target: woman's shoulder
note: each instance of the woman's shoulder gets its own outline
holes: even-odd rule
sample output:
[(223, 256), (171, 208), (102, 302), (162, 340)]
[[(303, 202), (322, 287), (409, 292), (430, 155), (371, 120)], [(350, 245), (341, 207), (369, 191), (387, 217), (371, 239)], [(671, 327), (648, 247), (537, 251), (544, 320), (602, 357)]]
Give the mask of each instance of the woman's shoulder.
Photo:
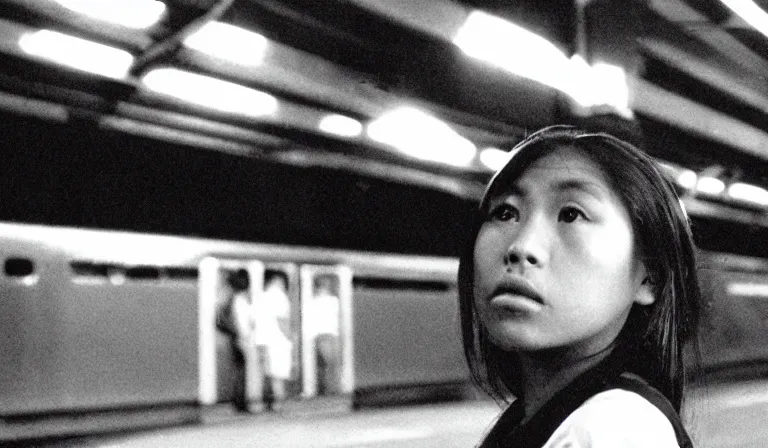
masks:
[(672, 425), (666, 416), (653, 404), (638, 393), (621, 389), (612, 389), (597, 394), (586, 401), (566, 418), (555, 431), (544, 446), (546, 448), (571, 447), (575, 448), (632, 447), (645, 447), (674, 448), (678, 447), (676, 436)]

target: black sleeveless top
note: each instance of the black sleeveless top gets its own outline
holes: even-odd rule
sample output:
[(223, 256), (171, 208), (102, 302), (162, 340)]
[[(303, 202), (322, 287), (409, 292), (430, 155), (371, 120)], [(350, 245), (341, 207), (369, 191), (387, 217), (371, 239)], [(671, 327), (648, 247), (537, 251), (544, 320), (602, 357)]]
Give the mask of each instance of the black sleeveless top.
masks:
[(541, 448), (565, 419), (588, 399), (601, 392), (613, 389), (622, 389), (637, 393), (659, 409), (665, 415), (672, 425), (680, 448), (693, 448), (692, 443), (682, 424), (679, 416), (666, 397), (638, 376), (624, 372), (618, 356), (609, 356), (596, 366), (582, 374), (560, 391), (541, 408), (537, 412), (532, 418), (522, 425), (520, 423), (524, 416), (522, 403), (518, 401), (512, 403), (495, 424), (484, 440), (477, 446), (481, 448)]

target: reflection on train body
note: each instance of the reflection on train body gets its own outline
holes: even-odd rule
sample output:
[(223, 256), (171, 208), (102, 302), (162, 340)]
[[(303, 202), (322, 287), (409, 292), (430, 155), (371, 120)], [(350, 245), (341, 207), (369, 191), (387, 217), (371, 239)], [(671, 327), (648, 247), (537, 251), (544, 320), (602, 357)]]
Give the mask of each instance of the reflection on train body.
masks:
[[(202, 405), (233, 401), (231, 347), (223, 333), (215, 336), (215, 374), (205, 370), (203, 347), (205, 320), (199, 320), (208, 296), (200, 293), (200, 262), (207, 258), (259, 263), (260, 268), (288, 272), (291, 294), (299, 294), (301, 266), (314, 266), (313, 275), (321, 275), (342, 266), (351, 272), (350, 371), (346, 386), (358, 405), (383, 401), (396, 402), (436, 394), (456, 396), (467, 391), (468, 377), (460, 347), (456, 303), (456, 259), (394, 255), (120, 232), (0, 223), (0, 256), (5, 269), (0, 277), (0, 358), (0, 417), (10, 420), (57, 414), (164, 407), (198, 409)], [(757, 380), (768, 371), (768, 260), (703, 251), (701, 258), (705, 313), (702, 329), (702, 362), (700, 372), (706, 379)], [(22, 437), (26, 434), (15, 432), (1, 437)], [(193, 422), (196, 415), (193, 411), (186, 418)]]

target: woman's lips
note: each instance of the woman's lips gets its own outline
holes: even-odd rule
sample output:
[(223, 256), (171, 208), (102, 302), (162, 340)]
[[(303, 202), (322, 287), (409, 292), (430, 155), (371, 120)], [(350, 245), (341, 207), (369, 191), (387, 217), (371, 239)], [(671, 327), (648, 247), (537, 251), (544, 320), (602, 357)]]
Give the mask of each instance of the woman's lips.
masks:
[(526, 296), (504, 293), (491, 298), (490, 305), (493, 308), (514, 314), (519, 314), (535, 312), (541, 309), (542, 305), (541, 303), (533, 300)]
[(528, 313), (538, 311), (544, 303), (541, 296), (531, 284), (524, 279), (512, 278), (507, 278), (496, 287), (490, 296), (489, 303), (492, 307), (516, 314)]
[(501, 296), (520, 296), (541, 304), (544, 303), (541, 296), (535, 288), (526, 280), (522, 278), (505, 278), (494, 290), (491, 295), (491, 299)]

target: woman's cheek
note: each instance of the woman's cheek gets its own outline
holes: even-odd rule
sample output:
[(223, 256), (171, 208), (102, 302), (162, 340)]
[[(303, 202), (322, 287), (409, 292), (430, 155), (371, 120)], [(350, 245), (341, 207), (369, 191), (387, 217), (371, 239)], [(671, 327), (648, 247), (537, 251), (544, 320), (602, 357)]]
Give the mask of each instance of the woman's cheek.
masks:
[(494, 238), (493, 232), (488, 229), (481, 229), (475, 244), (474, 261), (474, 273), (473, 286), (475, 299), (485, 296), (488, 288), (488, 284), (494, 270), (494, 260), (498, 258), (494, 248), (496, 246)]
[(632, 253), (632, 239), (631, 234), (624, 229), (615, 227), (603, 228), (601, 232), (590, 235), (590, 238), (584, 242), (583, 250), (588, 252), (590, 258), (599, 264), (617, 267), (629, 263)]

